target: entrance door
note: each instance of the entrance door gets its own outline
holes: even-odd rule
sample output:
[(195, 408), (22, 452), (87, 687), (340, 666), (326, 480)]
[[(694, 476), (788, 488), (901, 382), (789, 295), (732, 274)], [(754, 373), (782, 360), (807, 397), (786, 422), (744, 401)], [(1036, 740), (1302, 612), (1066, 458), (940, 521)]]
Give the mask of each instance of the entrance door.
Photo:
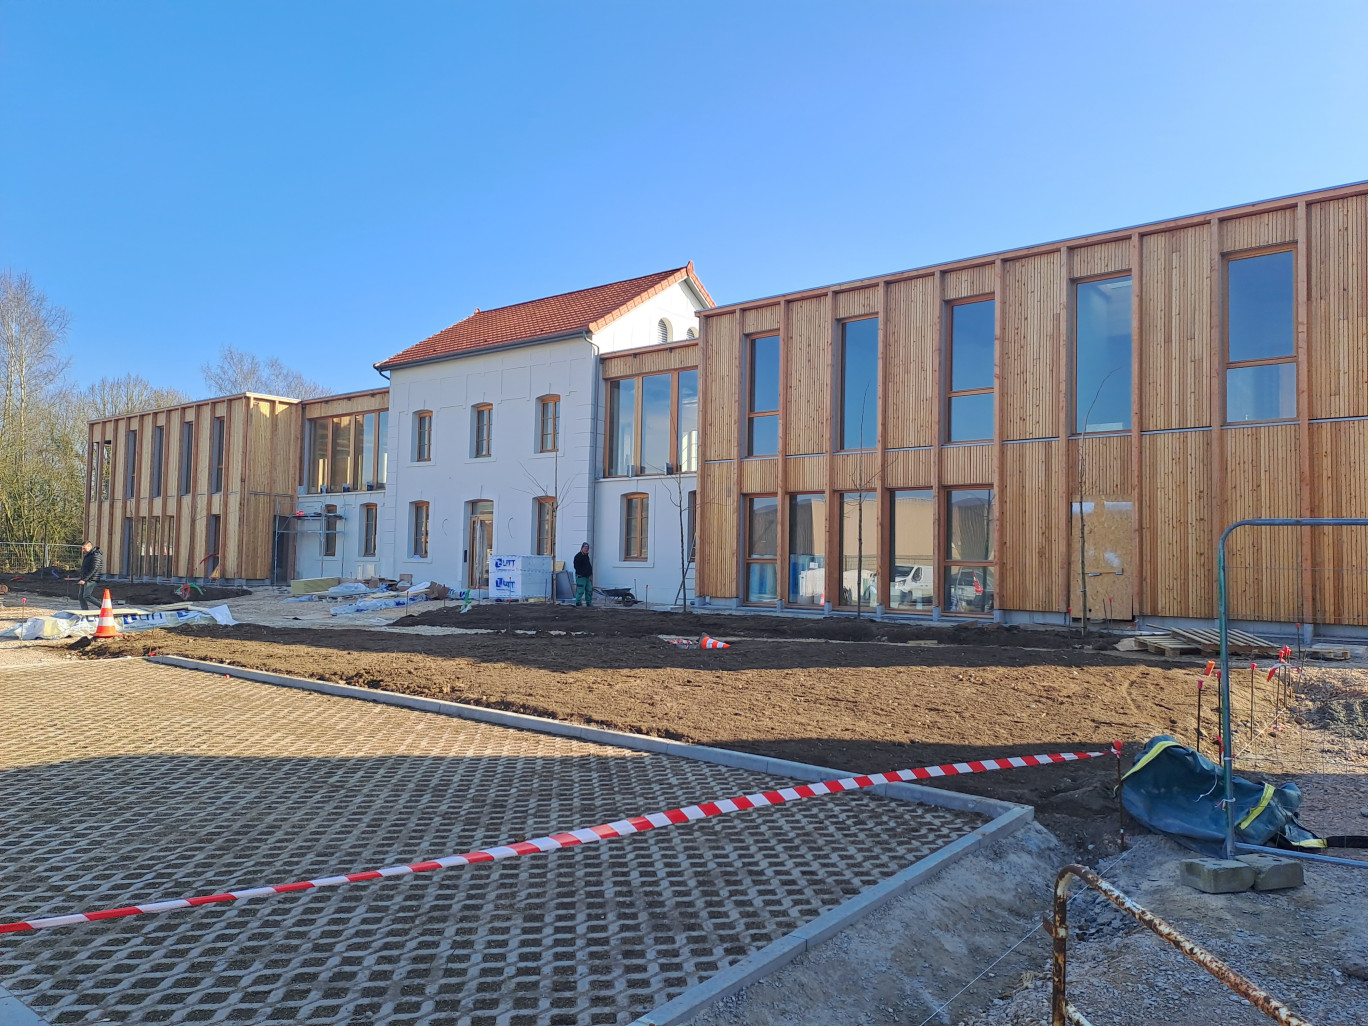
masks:
[(468, 554), (468, 585), (473, 589), (485, 590), (489, 587), (488, 566), (493, 536), (493, 502), (488, 500), (477, 500), (470, 503), (470, 512)]
[(277, 585), (286, 585), (293, 579), (295, 571), (295, 521), (293, 517), (276, 515), (275, 520), (275, 537), (272, 582)]

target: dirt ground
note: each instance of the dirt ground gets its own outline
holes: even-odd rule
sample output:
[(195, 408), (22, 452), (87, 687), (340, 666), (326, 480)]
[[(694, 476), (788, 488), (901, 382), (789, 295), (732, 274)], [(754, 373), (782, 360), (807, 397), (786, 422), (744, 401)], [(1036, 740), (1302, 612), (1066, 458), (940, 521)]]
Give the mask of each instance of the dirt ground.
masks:
[[(77, 575), (71, 572), (62, 577), (50, 572), (24, 575), (10, 575), (0, 578), (0, 582), (12, 592), (58, 599), (70, 599), (68, 603), (57, 603), (57, 608), (70, 608), (77, 605)], [(100, 589), (108, 587), (114, 604), (139, 606), (169, 604), (184, 601), (179, 585), (148, 583), (129, 583), (109, 581), (101, 582)], [(246, 589), (225, 587), (192, 585), (189, 598), (198, 602), (214, 602), (250, 594)]]
[[(89, 655), (171, 654), (374, 688), (437, 697), (859, 771), (873, 771), (1013, 754), (1102, 749), (1121, 739), (1128, 755), (1155, 734), (1193, 735), (1197, 679), (1192, 665), (1079, 648), (1077, 639), (1055, 633), (981, 627), (944, 629), (725, 615), (700, 617), (629, 611), (490, 606), (462, 615), (449, 607), (398, 620), (400, 630), (277, 628), (253, 624), (137, 634), (90, 646)], [(1041, 822), (1082, 857), (1116, 850), (1115, 759), (1105, 758), (1069, 765), (954, 778), (953, 788), (1033, 805)], [(693, 634), (704, 630), (738, 640), (725, 650), (678, 650), (655, 634)], [(886, 640), (850, 643), (799, 640), (819, 632), (868, 634)], [(1274, 687), (1258, 681), (1255, 689), (1256, 713), (1270, 714)], [(902, 633), (932, 635), (933, 647), (907, 645)], [(450, 630), (453, 625), (482, 633), (409, 633)], [(1210, 701), (1206, 729), (1215, 730)]]

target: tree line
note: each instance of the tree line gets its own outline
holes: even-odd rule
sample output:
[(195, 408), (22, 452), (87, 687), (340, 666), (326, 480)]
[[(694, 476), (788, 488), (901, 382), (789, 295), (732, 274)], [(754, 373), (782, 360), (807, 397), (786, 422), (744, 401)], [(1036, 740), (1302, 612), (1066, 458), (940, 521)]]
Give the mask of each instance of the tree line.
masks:
[[(193, 401), (194, 397), (174, 388), (159, 387), (138, 373), (105, 378), (84, 386), (73, 380), (66, 345), (71, 323), (69, 311), (52, 303), (26, 272), (0, 271), (0, 541), (69, 544), (81, 541), (88, 457), (88, 422)], [(264, 359), (230, 345), (221, 348), (218, 361), (201, 367), (205, 388), (199, 399), (248, 391), (311, 399), (331, 391), (272, 357)]]

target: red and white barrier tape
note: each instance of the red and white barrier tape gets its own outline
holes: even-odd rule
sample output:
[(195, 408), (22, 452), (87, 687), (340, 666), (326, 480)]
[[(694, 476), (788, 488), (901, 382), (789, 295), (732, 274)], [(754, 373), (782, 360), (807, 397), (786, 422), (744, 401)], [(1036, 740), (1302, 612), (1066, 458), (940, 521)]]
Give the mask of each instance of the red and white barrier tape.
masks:
[(0, 934), (32, 931), (220, 903), (432, 871), (548, 852), (760, 807), (778, 805), (806, 798), (867, 788), (880, 784), (923, 780), (1004, 769), (1026, 768), (1120, 754), (1119, 741), (1108, 751), (1102, 751), (1019, 756), (899, 770), (789, 787), (689, 806), (438, 859), (304, 881), (131, 906), (0, 924)]

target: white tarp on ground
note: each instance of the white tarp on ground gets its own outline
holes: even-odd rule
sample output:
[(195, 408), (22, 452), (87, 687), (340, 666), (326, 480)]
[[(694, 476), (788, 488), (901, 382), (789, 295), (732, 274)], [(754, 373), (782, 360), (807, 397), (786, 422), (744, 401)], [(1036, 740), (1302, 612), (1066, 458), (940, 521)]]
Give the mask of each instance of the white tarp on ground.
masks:
[[(170, 628), (195, 623), (237, 624), (225, 604), (213, 607), (189, 607), (146, 613), (114, 613), (120, 631), (135, 631)], [(97, 615), (92, 613), (85, 615), (73, 612), (62, 612), (51, 616), (30, 618), (0, 632), (0, 640), (49, 640), (93, 634), (96, 627)]]

